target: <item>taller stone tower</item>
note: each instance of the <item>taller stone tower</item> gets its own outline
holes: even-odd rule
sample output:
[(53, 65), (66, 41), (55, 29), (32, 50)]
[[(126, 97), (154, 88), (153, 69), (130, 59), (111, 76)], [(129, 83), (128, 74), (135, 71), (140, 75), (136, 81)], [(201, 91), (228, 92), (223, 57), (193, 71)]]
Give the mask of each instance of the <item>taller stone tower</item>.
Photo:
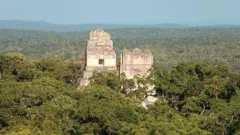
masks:
[(100, 29), (96, 29), (98, 30), (91, 31), (88, 38), (85, 53), (85, 60), (84, 71), (84, 75), (82, 79), (80, 79), (79, 86), (85, 86), (89, 84), (89, 80), (88, 80), (92, 75), (94, 71), (98, 71), (100, 72), (102, 71), (117, 70), (116, 63), (116, 53), (114, 49), (113, 48), (113, 42), (112, 42), (110, 34)]

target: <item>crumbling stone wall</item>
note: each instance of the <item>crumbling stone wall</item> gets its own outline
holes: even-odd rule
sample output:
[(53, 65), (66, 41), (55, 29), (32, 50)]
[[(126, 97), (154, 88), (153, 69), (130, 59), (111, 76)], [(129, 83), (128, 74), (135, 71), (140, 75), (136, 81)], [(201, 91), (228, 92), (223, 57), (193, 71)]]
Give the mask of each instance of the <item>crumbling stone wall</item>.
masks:
[(91, 31), (88, 38), (85, 53), (85, 60), (84, 71), (84, 75), (82, 79), (80, 79), (79, 84), (81, 86), (85, 86), (89, 84), (89, 80), (88, 80), (92, 75), (94, 71), (102, 71), (117, 70), (116, 65), (116, 53), (114, 49), (113, 48), (113, 42), (112, 42), (110, 34), (100, 29), (96, 29), (98, 30)]
[[(91, 31), (88, 38), (85, 51), (84, 74), (83, 78), (80, 79), (78, 83), (79, 86), (85, 86), (89, 84), (89, 79), (92, 75), (94, 71), (115, 71), (117, 70), (116, 63), (116, 53), (114, 49), (113, 48), (113, 42), (112, 42), (110, 34), (100, 29), (96, 29), (98, 30)], [(127, 50), (125, 49), (121, 54), (121, 62), (120, 73), (125, 73), (126, 77), (128, 78), (132, 78), (136, 75), (144, 76), (147, 72), (148, 74), (149, 69), (151, 69), (153, 62), (153, 57), (152, 53), (148, 50), (143, 51), (137, 48), (136, 48), (132, 50)]]
[(141, 51), (140, 49), (136, 48), (132, 50), (129, 50), (125, 49), (121, 54), (121, 62), (120, 73), (125, 73), (126, 77), (130, 79), (131, 77), (132, 79), (135, 75), (139, 75), (142, 76), (146, 74), (152, 66), (153, 62), (153, 56), (150, 50)]

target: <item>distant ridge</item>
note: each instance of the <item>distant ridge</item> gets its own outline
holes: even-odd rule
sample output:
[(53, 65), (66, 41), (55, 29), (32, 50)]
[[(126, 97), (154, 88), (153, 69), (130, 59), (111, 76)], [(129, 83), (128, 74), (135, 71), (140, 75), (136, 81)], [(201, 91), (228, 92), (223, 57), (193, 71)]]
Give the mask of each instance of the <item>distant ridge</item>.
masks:
[(205, 26), (201, 26), (201, 28), (240, 28), (240, 25), (234, 24), (227, 24), (223, 25), (213, 25)]
[(0, 20), (0, 29), (15, 29), (32, 30), (51, 31), (64, 32), (83, 31), (88, 31), (99, 28), (108, 29), (120, 28), (124, 28), (131, 27), (129, 28), (137, 27), (156, 28), (186, 28), (189, 26), (185, 25), (169, 23), (160, 24), (150, 25), (131, 25), (113, 24), (89, 24), (71, 25), (53, 24), (41, 21), (31, 22), (20, 20)]

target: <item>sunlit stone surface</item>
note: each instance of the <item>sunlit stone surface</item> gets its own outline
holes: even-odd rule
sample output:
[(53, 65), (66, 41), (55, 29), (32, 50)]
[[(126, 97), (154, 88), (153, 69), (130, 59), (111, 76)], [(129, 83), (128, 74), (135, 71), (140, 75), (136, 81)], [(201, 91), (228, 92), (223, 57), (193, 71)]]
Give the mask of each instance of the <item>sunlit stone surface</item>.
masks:
[(121, 54), (121, 62), (120, 73), (125, 73), (126, 77), (130, 79), (131, 77), (132, 79), (135, 75), (139, 75), (142, 76), (146, 74), (151, 68), (153, 63), (153, 57), (152, 53), (148, 50), (143, 51), (137, 48), (136, 48), (132, 50), (127, 50), (125, 49)]
[(92, 75), (94, 71), (102, 71), (117, 70), (116, 65), (116, 53), (114, 49), (113, 48), (113, 42), (112, 42), (110, 34), (100, 29), (98, 29), (90, 32), (86, 47), (85, 53), (85, 57), (84, 74), (83, 78), (79, 80), (79, 86), (85, 86), (89, 84), (89, 80), (88, 80)]

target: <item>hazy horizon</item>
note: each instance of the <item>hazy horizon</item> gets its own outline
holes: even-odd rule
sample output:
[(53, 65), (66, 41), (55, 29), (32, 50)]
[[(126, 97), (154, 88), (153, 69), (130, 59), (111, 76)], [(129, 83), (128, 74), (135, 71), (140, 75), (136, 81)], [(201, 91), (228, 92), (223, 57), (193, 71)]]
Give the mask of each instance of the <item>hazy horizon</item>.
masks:
[(29, 22), (45, 22), (53, 24), (62, 24), (66, 25), (83, 24), (115, 24), (138, 25), (168, 24), (195, 25), (203, 25), (240, 24), (240, 17), (238, 5), (240, 5), (240, 1), (234, 0), (225, 1), (209, 0), (184, 0), (180, 1), (174, 0), (130, 0), (132, 1), (123, 0), (119, 1), (115, 0), (103, 0), (99, 1), (89, 0), (73, 0), (69, 1), (65, 0), (60, 1), (54, 0), (49, 1), (45, 0), (38, 1), (26, 0), (17, 1), (11, 0), (0, 0), (1, 4), (0, 7), (0, 20), (23, 20)]

